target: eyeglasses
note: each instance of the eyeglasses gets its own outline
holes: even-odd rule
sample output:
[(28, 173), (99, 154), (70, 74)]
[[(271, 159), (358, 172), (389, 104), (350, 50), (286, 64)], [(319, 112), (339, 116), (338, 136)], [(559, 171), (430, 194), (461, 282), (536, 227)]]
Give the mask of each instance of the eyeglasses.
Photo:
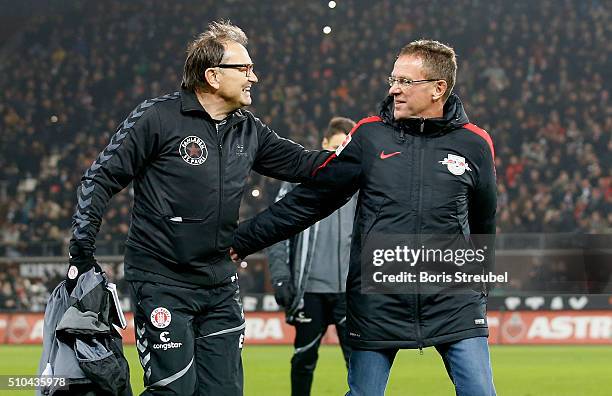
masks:
[(431, 79), (415, 80), (411, 80), (406, 78), (389, 76), (387, 79), (389, 86), (392, 87), (396, 82), (400, 87), (405, 88), (407, 88), (417, 83), (438, 81), (441, 79)]
[(250, 77), (254, 67), (253, 63), (249, 64), (221, 64), (216, 66), (216, 67), (223, 68), (232, 68), (237, 69), (242, 72), (245, 72), (245, 77)]

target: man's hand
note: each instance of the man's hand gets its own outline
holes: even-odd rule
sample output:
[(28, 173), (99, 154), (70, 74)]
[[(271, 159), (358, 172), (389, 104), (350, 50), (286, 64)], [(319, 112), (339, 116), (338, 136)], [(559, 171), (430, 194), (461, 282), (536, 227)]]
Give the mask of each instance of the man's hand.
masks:
[(231, 258), (233, 262), (238, 264), (239, 263), (242, 261), (242, 258), (237, 254), (233, 248), (234, 247), (230, 247), (230, 249), (229, 253)]
[(84, 256), (70, 257), (68, 270), (65, 279), (66, 280), (65, 287), (70, 295), (77, 284), (78, 277), (90, 270), (91, 268), (95, 268), (97, 272), (102, 272), (101, 268), (93, 255), (86, 255)]
[(274, 292), (274, 296), (276, 301), (279, 306), (286, 307), (290, 306), (295, 296), (295, 290), (291, 281), (289, 280), (281, 280), (273, 283)]

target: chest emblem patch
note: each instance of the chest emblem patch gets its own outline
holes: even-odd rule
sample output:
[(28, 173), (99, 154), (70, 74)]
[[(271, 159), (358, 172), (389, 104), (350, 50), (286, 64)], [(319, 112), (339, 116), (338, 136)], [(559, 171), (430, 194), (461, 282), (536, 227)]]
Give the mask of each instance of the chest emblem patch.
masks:
[(208, 151), (205, 142), (200, 138), (196, 136), (188, 136), (182, 140), (179, 146), (179, 153), (182, 159), (187, 163), (195, 166), (203, 164), (206, 160), (208, 155)]
[(163, 307), (157, 307), (151, 312), (150, 318), (152, 325), (158, 328), (166, 328), (171, 322), (171, 314), (169, 310)]
[(452, 154), (447, 154), (447, 157), (441, 161), (437, 161), (442, 165), (446, 165), (448, 170), (454, 175), (459, 176), (464, 174), (466, 170), (472, 171), (464, 157)]

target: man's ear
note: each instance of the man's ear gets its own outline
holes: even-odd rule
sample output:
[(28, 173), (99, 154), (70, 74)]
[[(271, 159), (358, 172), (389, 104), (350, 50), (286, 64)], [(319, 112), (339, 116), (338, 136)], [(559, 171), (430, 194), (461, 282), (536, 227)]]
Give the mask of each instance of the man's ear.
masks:
[(205, 72), (205, 79), (210, 86), (215, 89), (218, 89), (220, 85), (218, 77), (218, 71), (212, 68), (208, 68)]
[(436, 101), (443, 97), (446, 92), (448, 88), (448, 83), (444, 80), (440, 80), (436, 82), (434, 91), (432, 95), (433, 102), (434, 101)]
[(329, 143), (329, 140), (325, 137), (324, 136), (321, 143), (321, 147), (324, 149), (326, 149)]

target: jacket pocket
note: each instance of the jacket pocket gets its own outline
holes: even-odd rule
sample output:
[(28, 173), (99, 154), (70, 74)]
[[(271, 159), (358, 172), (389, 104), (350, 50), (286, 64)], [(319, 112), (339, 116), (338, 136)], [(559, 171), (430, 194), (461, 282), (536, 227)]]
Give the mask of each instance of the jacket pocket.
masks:
[[(463, 237), (465, 244), (463, 248), (475, 251), (478, 249), (478, 245), (474, 243), (469, 224), (468, 212), (457, 202), (455, 216), (457, 220), (458, 233)], [(473, 289), (476, 293), (480, 293), (480, 297), (486, 299), (488, 292), (486, 282), (480, 282), (479, 287)], [(481, 273), (484, 274), (486, 269), (484, 263), (479, 263), (477, 268), (471, 268), (471, 273), (476, 273), (476, 269)]]
[(217, 228), (210, 220), (175, 216), (168, 216), (164, 219), (168, 230), (169, 240), (177, 262), (182, 265), (192, 265), (195, 263), (205, 263), (213, 259), (216, 255), (215, 243), (216, 239)]
[(77, 338), (75, 341), (74, 350), (80, 368), (91, 381), (102, 391), (111, 395), (119, 395), (130, 394), (129, 369), (127, 361), (123, 355), (120, 347), (112, 344), (117, 341), (111, 336), (105, 335), (100, 338)]
[(457, 223), (459, 233), (466, 237), (470, 235), (470, 231), (468, 213), (460, 202), (457, 202), (455, 206), (455, 216)]
[(381, 214), (384, 206), (388, 199), (383, 197), (380, 202), (377, 206), (373, 216), (364, 220), (364, 223), (362, 237), (363, 244), (365, 244), (369, 235)]

